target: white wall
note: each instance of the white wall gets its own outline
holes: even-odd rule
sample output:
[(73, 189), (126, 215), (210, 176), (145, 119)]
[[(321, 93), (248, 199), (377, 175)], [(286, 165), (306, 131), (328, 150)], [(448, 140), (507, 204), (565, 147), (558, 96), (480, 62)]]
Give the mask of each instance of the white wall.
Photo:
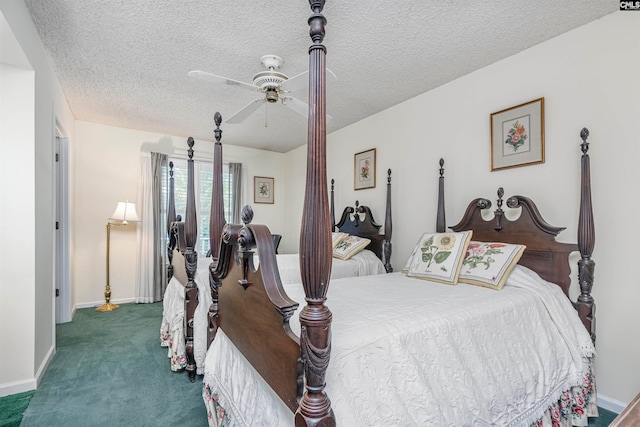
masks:
[[(0, 299), (0, 310), (3, 314), (0, 338), (4, 349), (0, 366), (0, 396), (33, 389), (55, 351), (54, 310), (53, 198), (54, 120), (58, 120), (72, 142), (73, 136), (74, 120), (50, 62), (23, 1), (0, 0), (0, 34), (2, 38), (1, 58), (3, 79), (2, 112), (3, 129), (2, 142), (2, 193), (11, 203), (11, 207), (3, 207), (3, 222), (10, 215), (12, 229), (2, 228), (2, 238), (15, 236), (12, 232), (19, 229), (20, 237), (3, 243), (15, 257), (19, 254), (21, 260), (13, 264), (11, 255), (4, 258), (1, 278), (3, 295)], [(19, 298), (4, 299), (6, 286), (19, 286)], [(14, 110), (10, 100), (15, 98), (16, 89), (23, 93), (19, 96), (28, 98)], [(13, 316), (7, 326), (4, 315), (20, 311), (20, 316)], [(11, 280), (16, 268), (20, 268), (18, 280)], [(9, 352), (4, 348), (14, 348), (20, 351)], [(13, 160), (14, 164), (7, 163), (6, 155)], [(6, 129), (12, 129), (8, 134), (4, 133)], [(5, 262), (10, 263), (5, 270)]]
[[(73, 279), (75, 286), (76, 303), (82, 307), (104, 303), (106, 239), (106, 224), (118, 201), (137, 201), (140, 150), (161, 152), (171, 154), (186, 155), (187, 137), (170, 136), (78, 121), (76, 125), (76, 138), (78, 142), (74, 149), (74, 190), (73, 229), (75, 252)], [(254, 209), (254, 221), (268, 225), (273, 233), (279, 233), (284, 227), (283, 220), (284, 194), (283, 154), (228, 145), (225, 141), (233, 139), (230, 131), (223, 134), (223, 161), (228, 162), (241, 162), (243, 166), (244, 195), (243, 204), (251, 204)], [(136, 252), (136, 225), (132, 223), (126, 226), (111, 228), (110, 284), (113, 302), (131, 301), (135, 298)], [(253, 205), (253, 175), (274, 177), (275, 189), (275, 203), (271, 205)], [(195, 157), (209, 160), (213, 159), (213, 142), (196, 140), (194, 147)]]
[[(635, 131), (640, 109), (640, 14), (617, 12), (449, 83), (329, 135), (328, 140), (328, 178), (336, 178), (336, 210), (353, 204), (356, 199), (371, 206), (378, 222), (384, 222), (385, 174), (387, 168), (393, 169), (393, 265), (397, 271), (401, 268), (420, 233), (435, 229), (438, 171), (438, 158), (446, 160), (446, 204), (448, 224), (452, 225), (460, 219), (469, 201), (480, 195), (494, 200), (497, 187), (504, 186), (506, 195), (519, 194), (532, 197), (549, 224), (568, 227), (559, 237), (560, 241), (575, 242), (578, 216), (580, 172), (579, 132), (585, 125), (590, 131), (594, 210), (597, 240), (593, 257), (596, 262), (596, 278), (593, 292), (597, 306), (597, 349), (596, 372), (599, 394), (627, 403), (640, 391), (640, 328), (637, 305), (640, 293), (633, 267), (636, 263), (634, 246), (640, 236), (636, 224), (640, 202), (632, 188), (640, 179), (640, 142)], [(545, 97), (546, 160), (544, 164), (494, 172), (490, 172), (490, 114), (541, 97)], [(294, 224), (284, 231), (290, 240), (298, 240), (303, 195), (299, 181), (304, 181), (306, 149), (302, 147), (286, 154), (287, 165), (303, 165), (287, 172), (287, 202), (285, 224)], [(376, 147), (377, 151), (377, 187), (370, 190), (353, 191), (353, 153)]]
[[(33, 192), (24, 194), (23, 188), (34, 189), (34, 167), (33, 162), (35, 139), (33, 128), (34, 120), (34, 72), (0, 63), (0, 96), (2, 100), (0, 112), (0, 193), (2, 197), (0, 204), (0, 233), (3, 243), (0, 247), (0, 301), (12, 301), (12, 303), (3, 305), (0, 311), (0, 334), (4, 348), (22, 349), (18, 351), (2, 351), (0, 355), (0, 384), (5, 383), (16, 382), (33, 377), (34, 343), (33, 339), (24, 342), (23, 336), (33, 336), (35, 320), (34, 303), (35, 290), (34, 263), (35, 250), (34, 223), (35, 214)], [(2, 370), (2, 366), (15, 366), (15, 369)], [(28, 160), (20, 162), (14, 161), (21, 158)]]

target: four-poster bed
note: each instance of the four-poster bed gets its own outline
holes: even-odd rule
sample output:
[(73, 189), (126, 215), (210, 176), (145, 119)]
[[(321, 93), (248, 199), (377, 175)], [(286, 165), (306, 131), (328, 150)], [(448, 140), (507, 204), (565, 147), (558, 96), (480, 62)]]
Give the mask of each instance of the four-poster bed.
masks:
[[(168, 285), (165, 293), (163, 317), (160, 330), (161, 346), (169, 348), (170, 365), (172, 370), (187, 369), (191, 380), (195, 382), (195, 375), (203, 373), (203, 364), (207, 346), (207, 311), (212, 302), (209, 287), (209, 269), (213, 259), (199, 256), (193, 248), (188, 252), (189, 242), (193, 247), (197, 235), (196, 216), (194, 209), (195, 190), (193, 184), (193, 139), (189, 138), (187, 182), (187, 211), (184, 223), (176, 213), (172, 164), (169, 171), (168, 244)], [(334, 219), (334, 189), (335, 181), (331, 180), (330, 202), (331, 206), (332, 229), (348, 235), (362, 238), (371, 241), (364, 249), (347, 260), (333, 259), (332, 278), (340, 278), (379, 274), (392, 271), (391, 261), (391, 170), (387, 170), (386, 213), (384, 227), (384, 234), (380, 234), (381, 225), (377, 224), (369, 207), (361, 205), (356, 200), (355, 207), (345, 207), (339, 222)], [(215, 249), (225, 223), (222, 199), (222, 175), (221, 116), (216, 112), (216, 142), (213, 161), (214, 165), (214, 192), (217, 186), (219, 195), (211, 197), (211, 218), (217, 220), (210, 222), (211, 253), (218, 253)], [(282, 283), (302, 283), (300, 271), (299, 254), (281, 254), (276, 257)], [(187, 263), (187, 253), (193, 259)], [(185, 292), (191, 296), (185, 299)]]
[[(226, 225), (210, 271), (212, 302), (209, 314), (210, 348), (207, 355), (204, 394), (211, 417), (225, 416), (241, 425), (290, 423), (294, 419), (297, 426), (333, 426), (337, 420), (344, 425), (454, 425), (481, 424), (520, 425), (555, 421), (555, 412), (569, 408), (569, 420), (580, 423), (595, 410), (595, 394), (591, 370), (595, 336), (595, 307), (591, 292), (594, 264), (592, 258), (594, 234), (589, 181), (588, 132), (583, 129), (581, 204), (577, 246), (555, 242), (555, 237), (562, 229), (545, 223), (532, 200), (518, 195), (507, 199), (507, 206), (520, 209), (520, 217), (512, 222), (503, 213), (501, 191), (493, 221), (482, 220), (481, 211), (491, 206), (487, 199), (472, 200), (462, 220), (452, 230), (472, 230), (475, 241), (512, 242), (527, 246), (520, 265), (513, 270), (501, 292), (461, 283), (453, 286), (414, 279), (398, 273), (333, 281), (331, 297), (332, 314), (326, 304), (331, 268), (331, 222), (326, 190), (326, 130), (325, 93), (324, 0), (309, 0), (313, 13), (309, 21), (311, 29), (308, 149), (306, 187), (300, 241), (300, 266), (303, 288), (281, 285), (270, 232), (266, 226), (253, 224), (251, 208), (243, 209), (243, 225)], [(572, 307), (568, 296), (569, 252), (580, 249), (579, 276), (581, 294)], [(445, 231), (444, 200), (440, 191), (437, 231)], [(254, 256), (259, 257), (259, 268), (254, 265)], [(306, 303), (300, 312), (298, 301)]]

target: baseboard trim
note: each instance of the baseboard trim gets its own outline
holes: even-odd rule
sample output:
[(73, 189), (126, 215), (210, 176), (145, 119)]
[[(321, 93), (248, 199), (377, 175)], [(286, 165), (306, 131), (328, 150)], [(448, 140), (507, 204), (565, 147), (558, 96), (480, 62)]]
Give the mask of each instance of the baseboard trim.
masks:
[(609, 411), (619, 414), (628, 404), (599, 393), (597, 395), (597, 400), (598, 406)]
[[(80, 303), (76, 304), (76, 309), (89, 308), (96, 307), (100, 306), (104, 304), (104, 300), (100, 300), (102, 301), (89, 302), (85, 303)], [(111, 303), (116, 304), (122, 304), (131, 303), (135, 302), (135, 298), (125, 298), (127, 299), (111, 300)]]
[(35, 378), (26, 380), (18, 381), (2, 384), (0, 386), (0, 397), (21, 393), (34, 390), (37, 388), (37, 383)]
[(0, 384), (0, 397), (36, 390), (42, 378), (54, 356), (56, 351), (54, 346), (51, 346), (36, 373), (34, 378), (26, 380), (17, 381), (4, 384)]
[(36, 373), (35, 378), (36, 384), (36, 388), (38, 387), (37, 386), (40, 382), (42, 378), (54, 356), (56, 352), (55, 346), (51, 346), (39, 368)]

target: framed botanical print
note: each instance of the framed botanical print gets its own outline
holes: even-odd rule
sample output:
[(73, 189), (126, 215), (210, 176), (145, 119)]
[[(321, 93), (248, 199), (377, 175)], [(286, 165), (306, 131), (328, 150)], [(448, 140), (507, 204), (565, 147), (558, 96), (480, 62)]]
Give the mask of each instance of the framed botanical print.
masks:
[(491, 114), (491, 171), (528, 165), (544, 163), (544, 97)]
[(376, 184), (376, 149), (374, 148), (369, 150), (354, 154), (354, 189), (358, 190), (370, 188), (375, 188)]
[(254, 203), (274, 204), (274, 178), (270, 177), (266, 177), (254, 176)]

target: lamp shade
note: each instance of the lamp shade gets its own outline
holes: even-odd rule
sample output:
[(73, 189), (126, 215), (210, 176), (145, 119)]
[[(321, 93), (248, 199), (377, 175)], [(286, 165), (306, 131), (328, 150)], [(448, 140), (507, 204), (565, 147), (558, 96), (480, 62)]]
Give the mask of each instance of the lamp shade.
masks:
[(109, 219), (109, 220), (120, 221), (125, 224), (128, 222), (139, 222), (140, 220), (137, 214), (136, 209), (135, 203), (123, 202), (118, 202), (116, 209)]

